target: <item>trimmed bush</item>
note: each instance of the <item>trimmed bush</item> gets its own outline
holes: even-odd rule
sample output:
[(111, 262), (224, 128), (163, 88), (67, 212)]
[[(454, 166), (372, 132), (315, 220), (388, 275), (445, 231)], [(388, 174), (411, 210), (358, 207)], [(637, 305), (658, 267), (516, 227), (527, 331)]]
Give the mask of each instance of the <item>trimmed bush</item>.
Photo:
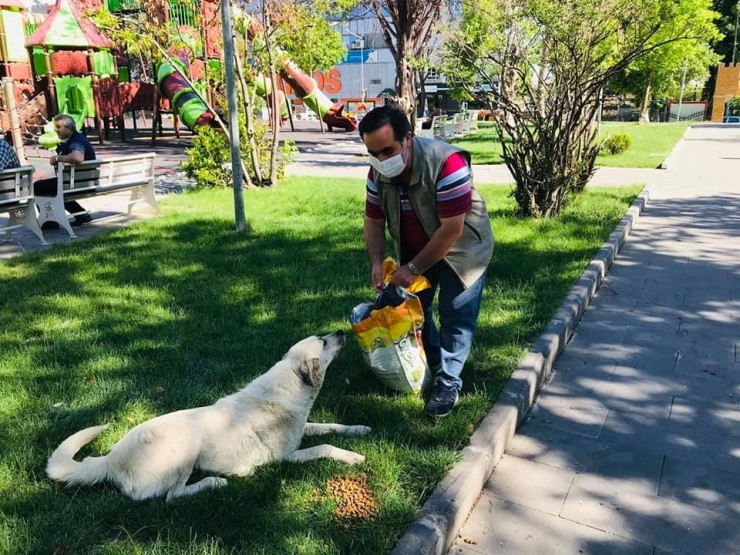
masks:
[(740, 96), (736, 96), (729, 101), (729, 115), (740, 116)]
[(632, 141), (631, 137), (624, 133), (618, 133), (608, 137), (604, 142), (602, 146), (603, 150), (610, 154), (618, 154), (623, 152), (630, 148)]
[[(189, 157), (180, 164), (187, 176), (196, 180), (196, 188), (216, 188), (231, 187), (231, 155), (229, 138), (220, 130), (204, 126), (199, 128), (191, 146), (186, 151)], [(250, 144), (246, 128), (245, 118), (240, 112), (240, 132), (242, 161), (254, 185), (270, 185), (266, 179), (269, 174), (272, 141), (267, 125), (261, 122), (256, 122), (254, 135), (262, 181), (258, 182), (250, 151)], [(285, 167), (289, 164), (297, 150), (293, 141), (286, 140), (279, 147), (279, 154), (277, 160), (277, 181), (283, 180)]]

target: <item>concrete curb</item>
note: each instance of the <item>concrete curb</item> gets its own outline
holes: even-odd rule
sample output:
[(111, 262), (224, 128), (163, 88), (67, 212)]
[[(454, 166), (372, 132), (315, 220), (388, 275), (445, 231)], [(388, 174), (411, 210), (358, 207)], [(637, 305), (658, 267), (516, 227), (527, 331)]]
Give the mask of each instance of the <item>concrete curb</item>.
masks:
[(658, 168), (666, 170), (669, 169), (677, 155), (680, 151), (688, 133), (692, 129), (693, 125), (689, 125), (684, 132), (681, 138), (676, 144), (668, 156), (661, 164)]
[(447, 552), (476, 502), (485, 484), (532, 405), (541, 386), (551, 373), (554, 362), (562, 352), (610, 267), (649, 200), (649, 192), (646, 188), (632, 204), (625, 215), (571, 290), (530, 351), (514, 372), (494, 405), (473, 434), (469, 445), (462, 452), (462, 460), (457, 463), (437, 487), (423, 507), (417, 521), (410, 525), (390, 555), (442, 555)]

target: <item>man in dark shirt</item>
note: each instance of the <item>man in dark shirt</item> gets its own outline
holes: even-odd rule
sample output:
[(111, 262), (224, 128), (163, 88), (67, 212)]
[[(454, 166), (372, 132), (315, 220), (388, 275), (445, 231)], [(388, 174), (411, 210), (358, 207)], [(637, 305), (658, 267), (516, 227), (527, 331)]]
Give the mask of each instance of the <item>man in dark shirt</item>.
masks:
[[(73, 118), (65, 114), (60, 114), (54, 117), (55, 129), (61, 141), (56, 148), (56, 154), (50, 157), (50, 164), (55, 167), (60, 163), (79, 165), (84, 161), (96, 159), (95, 151), (86, 136), (76, 130), (76, 124)], [(72, 225), (81, 225), (93, 219), (78, 202), (73, 200), (64, 203), (65, 210), (75, 215)], [(50, 178), (38, 181), (33, 185), (36, 196), (55, 196), (57, 192), (57, 178)], [(48, 227), (57, 226), (56, 222), (47, 222), (43, 225)]]

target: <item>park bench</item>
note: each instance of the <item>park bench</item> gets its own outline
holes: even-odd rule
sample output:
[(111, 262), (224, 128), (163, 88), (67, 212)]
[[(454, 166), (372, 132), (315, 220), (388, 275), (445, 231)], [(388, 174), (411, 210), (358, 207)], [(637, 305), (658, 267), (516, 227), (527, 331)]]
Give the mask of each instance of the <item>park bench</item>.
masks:
[(30, 166), (23, 166), (18, 168), (7, 169), (0, 172), (0, 212), (8, 213), (9, 219), (7, 226), (3, 230), (5, 234), (5, 241), (10, 241), (12, 232), (21, 227), (25, 227), (35, 234), (44, 246), (48, 244), (44, 238), (36, 214), (33, 190), (33, 176), (34, 168)]
[(417, 119), (416, 124), (414, 135), (418, 137), (429, 138), (434, 138), (432, 128), (434, 121), (435, 115), (430, 120), (422, 118)]
[(434, 138), (448, 140), (452, 138), (465, 136), (478, 127), (477, 122), (478, 110), (457, 113), (450, 116), (434, 116), (428, 128), (426, 126), (422, 127), (422, 121), (418, 119), (415, 131), (415, 135), (419, 137)]
[(61, 165), (57, 175), (58, 183), (56, 197), (35, 196), (35, 201), (40, 213), (39, 222), (42, 226), (47, 221), (56, 221), (73, 239), (75, 235), (67, 218), (64, 208), (64, 201), (78, 200), (95, 196), (132, 190), (126, 213), (130, 213), (133, 205), (140, 202), (148, 203), (159, 215), (159, 210), (154, 191), (154, 153), (86, 161), (76, 166), (65, 164)]

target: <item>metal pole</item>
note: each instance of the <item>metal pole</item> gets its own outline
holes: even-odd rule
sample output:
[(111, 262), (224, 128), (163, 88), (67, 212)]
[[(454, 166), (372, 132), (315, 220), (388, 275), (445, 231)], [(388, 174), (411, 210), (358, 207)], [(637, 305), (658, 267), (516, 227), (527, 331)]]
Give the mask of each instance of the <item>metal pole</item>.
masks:
[(678, 105), (677, 121), (679, 122), (681, 121), (681, 117), (682, 101), (685, 83), (686, 74), (687, 70), (687, 59), (686, 57), (684, 64), (683, 72), (680, 90), (679, 107)]
[(361, 68), (361, 100), (364, 104), (366, 97), (365, 87), (364, 72), (364, 39), (358, 39), (363, 41), (361, 44), (361, 64), (360, 62)]
[(361, 84), (360, 97), (361, 103), (364, 103), (366, 99), (365, 87), (364, 72), (364, 38), (360, 35), (351, 31), (351, 29), (348, 29), (347, 32), (358, 39), (358, 41), (362, 41), (360, 49), (361, 57), (360, 63), (361, 77)]
[(736, 5), (736, 14), (735, 33), (733, 47), (732, 64), (735, 65), (736, 55), (737, 42), (738, 32), (738, 18), (740, 15), (740, 0)]
[(361, 58), (360, 62), (361, 76), (361, 102), (364, 104), (366, 97), (365, 87), (364, 72), (364, 37), (358, 37), (358, 40), (362, 41), (361, 44)]
[(231, 158), (236, 230), (243, 231), (247, 228), (245, 216), (242, 182), (242, 169), (239, 132), (237, 99), (235, 77), (234, 47), (230, 0), (222, 0), (221, 7), (226, 84), (229, 115), (229, 133), (231, 149)]

